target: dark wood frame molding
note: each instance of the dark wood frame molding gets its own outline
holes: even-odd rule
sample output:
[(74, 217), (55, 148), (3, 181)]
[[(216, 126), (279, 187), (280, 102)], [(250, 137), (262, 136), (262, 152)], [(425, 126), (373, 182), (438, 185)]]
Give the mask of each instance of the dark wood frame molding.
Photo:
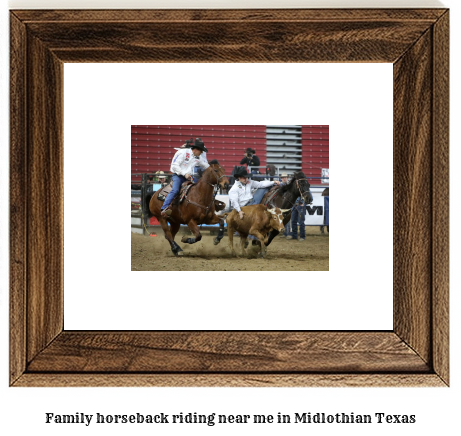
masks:
[[(449, 64), (449, 11), (445, 9), (393, 9), (327, 10), (45, 10), (11, 11), (11, 166), (10, 217), (11, 227), (10, 384), (14, 386), (448, 386), (449, 382), (449, 253), (448, 238)], [(63, 62), (390, 62), (394, 64), (394, 331), (361, 332), (281, 331), (244, 332), (240, 331), (188, 332), (145, 331), (141, 332), (67, 331), (63, 329), (64, 276), (63, 203)]]

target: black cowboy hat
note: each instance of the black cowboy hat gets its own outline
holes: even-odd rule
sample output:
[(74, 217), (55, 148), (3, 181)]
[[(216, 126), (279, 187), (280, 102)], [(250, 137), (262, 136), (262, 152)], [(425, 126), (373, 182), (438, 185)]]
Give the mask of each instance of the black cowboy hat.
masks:
[(195, 142), (192, 146), (191, 144), (191, 149), (192, 149), (196, 148), (201, 150), (204, 152), (208, 152), (208, 151), (205, 146), (204, 143), (201, 139), (202, 138), (197, 138), (196, 137)]
[(219, 163), (217, 159), (214, 159), (208, 162), (209, 164), (210, 165), (215, 164), (219, 165)]
[(244, 167), (238, 167), (234, 173), (234, 177), (236, 178), (243, 177), (249, 177), (249, 173), (248, 173), (246, 168)]

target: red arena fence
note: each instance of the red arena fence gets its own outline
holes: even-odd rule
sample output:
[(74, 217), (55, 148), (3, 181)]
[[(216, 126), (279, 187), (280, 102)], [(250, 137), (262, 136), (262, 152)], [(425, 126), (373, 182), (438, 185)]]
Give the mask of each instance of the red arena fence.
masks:
[(296, 126), (276, 125), (162, 125), (131, 125), (131, 174), (147, 173), (151, 174), (157, 171), (169, 171), (172, 159), (176, 151), (188, 139), (200, 137), (209, 151), (207, 155), (208, 160), (217, 159), (226, 170), (226, 174), (230, 174), (235, 166), (243, 159), (246, 148), (254, 149), (261, 162), (261, 166), (272, 164), (276, 165), (280, 171), (290, 173), (301, 170), (309, 177), (318, 178), (322, 176), (322, 169), (329, 169), (329, 126), (319, 125), (300, 125)]
[(153, 173), (160, 170), (169, 171), (172, 159), (176, 152), (175, 148), (179, 148), (187, 139), (200, 137), (208, 150), (207, 160), (217, 159), (225, 169), (226, 173), (230, 174), (235, 165), (239, 165), (246, 148), (255, 149), (262, 165), (266, 165), (266, 126), (262, 125), (236, 126), (208, 126), (165, 125), (161, 126), (131, 126), (131, 173)]

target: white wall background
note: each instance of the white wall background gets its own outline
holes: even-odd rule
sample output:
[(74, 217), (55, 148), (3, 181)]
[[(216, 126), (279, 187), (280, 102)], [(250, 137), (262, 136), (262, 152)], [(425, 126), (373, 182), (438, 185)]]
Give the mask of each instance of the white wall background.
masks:
[[(355, 330), (392, 330), (392, 255), (393, 251), (392, 220), (392, 64), (188, 64), (73, 64), (65, 64), (65, 197), (73, 200), (65, 202), (65, 329), (257, 330)], [(332, 232), (330, 240), (330, 272), (295, 272), (288, 275), (275, 272), (234, 273), (230, 272), (131, 272), (131, 237), (125, 199), (130, 197), (131, 124), (330, 124), (330, 182), (340, 193), (332, 203)], [(87, 214), (93, 207), (83, 208), (94, 191), (94, 181), (102, 164), (111, 169), (106, 179), (110, 187), (104, 194), (104, 204), (112, 206), (103, 228), (95, 224), (100, 220)], [(348, 186), (348, 181), (369, 166), (374, 182)], [(359, 191), (367, 201), (360, 220), (350, 209), (361, 206)], [(277, 84), (284, 88), (284, 93), (270, 94), (266, 91)], [(190, 102), (201, 102), (196, 111), (181, 103), (186, 99)], [(200, 283), (220, 283), (218, 288), (204, 286)], [(95, 209), (104, 215), (106, 206), (102, 205)], [(287, 105), (286, 96), (293, 96)]]

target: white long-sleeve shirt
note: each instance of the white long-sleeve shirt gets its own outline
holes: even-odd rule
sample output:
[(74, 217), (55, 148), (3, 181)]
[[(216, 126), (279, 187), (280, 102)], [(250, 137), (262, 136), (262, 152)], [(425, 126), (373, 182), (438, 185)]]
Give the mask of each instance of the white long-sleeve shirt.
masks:
[(187, 174), (192, 174), (195, 172), (193, 170), (195, 166), (199, 166), (204, 169), (209, 167), (207, 160), (201, 156), (197, 157), (194, 155), (191, 149), (179, 149), (174, 156), (170, 169), (171, 172), (184, 176)]
[(229, 192), (229, 197), (231, 204), (231, 206), (239, 212), (240, 212), (240, 208), (244, 206), (251, 201), (253, 197), (252, 192), (253, 189), (264, 188), (269, 187), (274, 185), (274, 181), (263, 181), (259, 182), (252, 180), (246, 186), (237, 180), (232, 187)]

